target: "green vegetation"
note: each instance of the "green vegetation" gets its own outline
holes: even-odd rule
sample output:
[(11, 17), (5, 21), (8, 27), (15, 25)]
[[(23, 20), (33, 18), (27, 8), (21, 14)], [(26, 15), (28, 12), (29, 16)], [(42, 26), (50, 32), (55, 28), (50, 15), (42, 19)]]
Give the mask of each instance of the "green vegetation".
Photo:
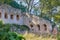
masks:
[(0, 21), (0, 40), (25, 40), (25, 37), (24, 39), (23, 35), (13, 32), (10, 32), (10, 24), (6, 24), (6, 25), (1, 22), (3, 21)]
[(57, 40), (57, 38), (52, 38), (52, 36), (48, 36), (44, 37), (40, 35), (41, 36), (37, 35), (36, 35), (32, 33), (26, 33), (25, 35), (24, 33), (24, 38), (25, 36), (26, 40)]
[(30, 28), (29, 27), (25, 25), (21, 25), (20, 29), (21, 27), (21, 30), (25, 31), (23, 30), (28, 30), (29, 32)]
[(12, 26), (17, 27), (15, 28), (22, 30), (20, 31), (25, 31), (23, 30), (28, 31), (31, 29), (27, 26), (25, 25), (24, 25), (12, 24)]
[(7, 4), (15, 8), (20, 9), (23, 13), (24, 11), (25, 13), (27, 8), (23, 5), (21, 4), (23, 3), (18, 4), (15, 0), (0, 0), (0, 4)]
[(57, 34), (57, 40), (60, 40), (60, 34)]
[(26, 12), (26, 7), (23, 6), (21, 2), (19, 5), (16, 1), (12, 1), (8, 3), (9, 5), (15, 8), (19, 9), (23, 12)]
[(24, 39), (24, 40), (26, 39), (22, 36), (19, 36), (20, 34), (19, 35), (13, 32), (2, 32), (4, 31), (0, 32), (0, 40), (20, 40)]

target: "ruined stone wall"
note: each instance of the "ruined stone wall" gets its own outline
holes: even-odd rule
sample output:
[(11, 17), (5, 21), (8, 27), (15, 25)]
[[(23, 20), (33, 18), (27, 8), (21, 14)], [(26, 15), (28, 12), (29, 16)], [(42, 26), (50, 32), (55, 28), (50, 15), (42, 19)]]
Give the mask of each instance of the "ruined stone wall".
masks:
[[(28, 14), (25, 15), (27, 15), (25, 19), (27, 19), (25, 21), (25, 25), (28, 25), (32, 32), (39, 33), (39, 34), (42, 33), (50, 33), (52, 29), (52, 26), (50, 22), (49, 21), (42, 18), (36, 17), (38, 16), (32, 15), (32, 16)], [(46, 25), (46, 29), (45, 27)]]
[[(5, 24), (6, 23), (13, 24), (26, 25), (29, 27), (31, 32), (40, 33), (38, 34), (43, 33), (50, 33), (51, 29), (52, 31), (52, 26), (50, 22), (49, 21), (42, 18), (40, 18), (34, 15), (29, 15), (28, 13), (24, 14), (23, 15), (19, 9), (12, 8), (11, 6), (7, 5), (1, 5), (0, 8), (0, 17), (1, 15), (0, 20), (3, 20)], [(19, 15), (19, 20), (16, 19), (16, 15)], [(10, 15), (13, 15), (13, 19), (9, 18), (12, 16)], [(5, 13), (7, 17), (6, 19), (5, 17)]]

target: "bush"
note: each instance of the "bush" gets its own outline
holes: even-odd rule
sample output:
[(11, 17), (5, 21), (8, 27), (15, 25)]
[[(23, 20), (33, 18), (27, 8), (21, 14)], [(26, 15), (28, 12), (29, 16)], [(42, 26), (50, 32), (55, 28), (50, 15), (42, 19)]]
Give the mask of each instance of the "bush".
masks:
[[(22, 40), (23, 39), (25, 40), (25, 38), (23, 36), (18, 36), (19, 35), (13, 32), (10, 32), (10, 26), (11, 26), (10, 24), (3, 24), (2, 21), (0, 22), (0, 40)], [(20, 35), (20, 34), (19, 34)]]
[(60, 40), (60, 34), (57, 34), (57, 40)]
[(24, 30), (28, 30), (29, 32), (30, 28), (29, 27), (25, 25), (22, 25), (21, 24), (20, 29), (24, 31)]
[(20, 28), (21, 31), (25, 31), (23, 30), (27, 31), (25, 30), (29, 31), (30, 29), (28, 26), (24, 25), (12, 24), (12, 26), (16, 27), (18, 30)]
[(3, 21), (0, 21), (0, 28), (3, 27)]
[[(0, 33), (0, 40), (21, 40), (24, 39), (25, 40), (25, 38), (23, 36), (18, 36), (18, 34), (14, 33), (14, 32), (2, 32)], [(20, 34), (19, 35), (20, 35)]]

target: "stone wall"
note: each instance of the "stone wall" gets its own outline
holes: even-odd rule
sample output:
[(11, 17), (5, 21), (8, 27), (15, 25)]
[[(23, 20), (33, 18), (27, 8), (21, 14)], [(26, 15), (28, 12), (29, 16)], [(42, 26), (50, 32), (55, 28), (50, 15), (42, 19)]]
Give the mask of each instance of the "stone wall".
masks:
[[(43, 33), (50, 33), (52, 29), (52, 26), (50, 22), (49, 21), (42, 18), (40, 18), (34, 15), (29, 15), (27, 12), (25, 15), (25, 12), (23, 16), (23, 12), (22, 14), (19, 9), (12, 8), (11, 6), (7, 5), (4, 6), (3, 4), (1, 7), (0, 5), (0, 9), (1, 17), (0, 19), (4, 21), (4, 23), (15, 24), (23, 25), (27, 25), (30, 29), (31, 32), (40, 33), (38, 34)], [(19, 15), (19, 20), (16, 19), (16, 15)], [(13, 19), (10, 18), (11, 14), (13, 15)], [(5, 15), (6, 12), (7, 16), (6, 14), (7, 18), (6, 19), (4, 15)]]
[[(36, 16), (32, 15), (32, 16), (28, 14), (25, 15), (28, 15), (24, 18), (27, 19), (25, 21), (25, 25), (28, 25), (32, 32), (39, 33), (39, 34), (42, 33), (51, 33), (52, 27), (51, 23), (49, 21), (42, 18), (40, 18)], [(46, 29), (45, 30), (44, 23), (46, 25)]]

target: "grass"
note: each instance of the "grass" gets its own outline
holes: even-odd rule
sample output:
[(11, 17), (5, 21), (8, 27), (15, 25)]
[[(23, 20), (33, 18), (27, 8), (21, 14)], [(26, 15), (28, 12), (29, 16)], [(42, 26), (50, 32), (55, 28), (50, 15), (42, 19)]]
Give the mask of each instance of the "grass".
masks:
[(57, 38), (48, 37), (44, 37), (36, 35), (32, 33), (25, 33), (24, 36), (26, 40), (57, 40)]

